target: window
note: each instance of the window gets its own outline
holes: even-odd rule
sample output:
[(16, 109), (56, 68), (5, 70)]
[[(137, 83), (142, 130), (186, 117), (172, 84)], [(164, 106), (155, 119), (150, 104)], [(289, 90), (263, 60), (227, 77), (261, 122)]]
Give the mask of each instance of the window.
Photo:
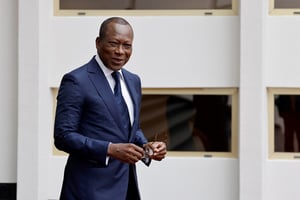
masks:
[[(222, 157), (237, 157), (237, 109), (238, 105), (237, 94), (237, 89), (233, 88), (212, 89), (194, 88), (144, 88), (143, 91), (140, 121), (142, 130), (149, 141), (163, 141), (167, 143), (168, 155), (201, 156), (209, 157), (213, 156)], [(53, 91), (54, 109), (55, 109), (57, 90), (56, 87)], [(54, 148), (54, 155), (60, 155), (61, 153)]]
[(300, 1), (298, 0), (270, 0), (270, 13), (276, 15), (299, 15), (300, 13)]
[(270, 139), (269, 150), (271, 158), (300, 158), (300, 94), (300, 89), (292, 88), (268, 88), (269, 110), (269, 118), (270, 122), (269, 125), (270, 135), (269, 133)]
[(161, 88), (157, 89), (143, 89), (143, 95), (141, 113), (141, 127), (145, 135), (150, 141), (155, 140), (161, 140), (166, 142), (168, 147), (169, 155), (190, 155), (213, 156), (235, 156), (237, 148), (236, 140), (237, 138), (237, 93), (236, 89), (220, 89), (180, 88)]
[(97, 0), (99, 1), (91, 0), (54, 0), (55, 15), (100, 15), (125, 14), (130, 15), (134, 14), (147, 15), (151, 14), (152, 15), (190, 15), (188, 14), (197, 15), (202, 15), (200, 14), (209, 15), (231, 15), (236, 14), (237, 6), (237, 0), (169, 0), (109, 0), (111, 1), (103, 0)]

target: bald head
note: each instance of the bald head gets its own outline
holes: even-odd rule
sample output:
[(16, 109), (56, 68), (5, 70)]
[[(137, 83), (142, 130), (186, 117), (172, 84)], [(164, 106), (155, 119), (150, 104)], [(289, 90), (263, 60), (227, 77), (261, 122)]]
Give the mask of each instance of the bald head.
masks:
[(116, 23), (117, 24), (129, 26), (133, 34), (133, 30), (131, 26), (128, 21), (123, 18), (119, 17), (112, 17), (110, 18), (109, 18), (104, 21), (103, 22), (100, 27), (99, 33), (99, 37), (101, 40), (105, 38), (110, 24), (112, 23)]

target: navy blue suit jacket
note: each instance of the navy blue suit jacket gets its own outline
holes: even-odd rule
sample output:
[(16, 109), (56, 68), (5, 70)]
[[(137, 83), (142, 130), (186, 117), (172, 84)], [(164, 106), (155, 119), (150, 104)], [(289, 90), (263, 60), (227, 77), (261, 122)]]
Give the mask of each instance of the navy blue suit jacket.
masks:
[[(106, 165), (107, 151), (109, 143), (133, 143), (141, 146), (147, 142), (139, 126), (139, 119), (141, 99), (141, 82), (138, 76), (124, 69), (122, 71), (127, 86), (133, 102), (134, 110), (134, 120), (129, 139), (122, 127), (121, 119), (118, 110), (112, 91), (104, 75), (95, 58), (92, 58), (90, 62), (64, 75), (58, 92), (54, 134), (55, 142), (55, 147), (70, 154), (69, 155), (65, 169), (63, 184), (60, 200), (125, 200), (128, 183), (129, 165), (112, 158), (109, 159), (108, 165)], [(133, 165), (133, 173), (137, 194), (138, 192), (135, 166)]]

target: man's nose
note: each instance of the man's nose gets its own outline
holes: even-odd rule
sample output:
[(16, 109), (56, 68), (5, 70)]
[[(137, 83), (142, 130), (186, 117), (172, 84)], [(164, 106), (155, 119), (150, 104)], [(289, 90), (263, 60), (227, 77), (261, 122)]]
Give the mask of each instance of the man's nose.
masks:
[(123, 54), (125, 51), (125, 49), (123, 45), (121, 44), (119, 44), (116, 49), (116, 52), (120, 54)]

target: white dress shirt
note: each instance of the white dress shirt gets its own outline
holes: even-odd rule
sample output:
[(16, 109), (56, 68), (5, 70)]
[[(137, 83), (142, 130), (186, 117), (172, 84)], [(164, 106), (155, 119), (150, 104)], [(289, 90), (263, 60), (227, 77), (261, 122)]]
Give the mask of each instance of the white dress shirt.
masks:
[[(134, 112), (133, 103), (126, 85), (122, 72), (122, 70), (119, 70), (119, 71), (121, 75), (120, 81), (122, 93), (124, 99), (127, 105), (130, 119), (131, 125), (133, 124), (134, 114)], [(115, 80), (114, 79), (111, 75), (114, 71), (106, 67), (101, 60), (98, 54), (95, 57), (96, 60), (104, 74), (110, 86), (113, 93), (114, 93)]]

